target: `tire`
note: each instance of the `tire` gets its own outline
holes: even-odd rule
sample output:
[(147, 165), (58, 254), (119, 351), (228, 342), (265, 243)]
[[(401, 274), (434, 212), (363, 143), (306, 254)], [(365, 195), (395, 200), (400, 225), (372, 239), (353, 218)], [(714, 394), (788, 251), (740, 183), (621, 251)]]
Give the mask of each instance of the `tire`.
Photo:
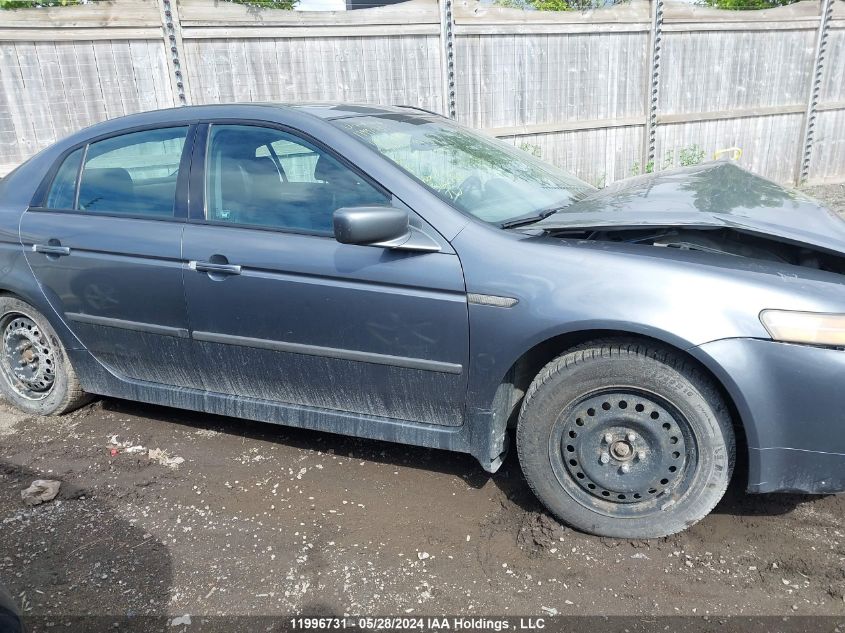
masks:
[(684, 530), (706, 516), (724, 495), (735, 463), (735, 437), (727, 408), (717, 388), (702, 372), (678, 353), (657, 344), (613, 340), (589, 342), (553, 360), (537, 375), (525, 395), (517, 428), (517, 448), (522, 471), (535, 494), (558, 519), (582, 531), (601, 536), (628, 538), (659, 538)]
[(86, 403), (90, 398), (82, 389), (64, 348), (55, 331), (45, 317), (29, 304), (12, 296), (2, 295), (0, 299), (0, 395), (17, 408), (27, 413), (45, 416), (66, 413)]

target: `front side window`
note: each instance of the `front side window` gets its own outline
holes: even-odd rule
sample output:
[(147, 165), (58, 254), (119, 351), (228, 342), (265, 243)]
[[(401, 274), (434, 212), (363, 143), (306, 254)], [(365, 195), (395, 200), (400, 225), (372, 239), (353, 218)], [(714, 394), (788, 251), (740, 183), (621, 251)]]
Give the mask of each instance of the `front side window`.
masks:
[(76, 184), (79, 168), (83, 153), (83, 148), (79, 148), (66, 157), (56, 174), (51, 185), (47, 200), (47, 207), (53, 209), (74, 209)]
[(331, 155), (296, 136), (276, 129), (254, 126), (230, 125), (212, 125), (210, 134), (206, 170), (206, 216), (209, 221), (298, 231), (319, 234), (332, 234), (332, 215), (337, 208), (357, 206), (390, 206), (389, 198)]
[(90, 144), (81, 176), (78, 200), (78, 208), (87, 212), (165, 217), (173, 216), (179, 167), (188, 129), (187, 127), (177, 127), (136, 132), (110, 138)]
[(440, 119), (399, 114), (342, 118), (331, 122), (357, 137), (426, 185), (457, 208), (487, 222), (504, 223), (537, 217), (565, 207), (594, 189), (591, 185), (502, 142)]

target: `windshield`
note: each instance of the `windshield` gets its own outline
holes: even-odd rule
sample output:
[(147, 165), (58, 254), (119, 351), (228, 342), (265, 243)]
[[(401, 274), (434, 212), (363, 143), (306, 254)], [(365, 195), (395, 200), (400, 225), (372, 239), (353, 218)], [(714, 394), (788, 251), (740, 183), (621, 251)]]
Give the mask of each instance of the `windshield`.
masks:
[(505, 224), (538, 218), (554, 210), (565, 207), (594, 189), (588, 184), (505, 143), (443, 120), (398, 114), (336, 119), (333, 123), (363, 140), (460, 210), (490, 223)]

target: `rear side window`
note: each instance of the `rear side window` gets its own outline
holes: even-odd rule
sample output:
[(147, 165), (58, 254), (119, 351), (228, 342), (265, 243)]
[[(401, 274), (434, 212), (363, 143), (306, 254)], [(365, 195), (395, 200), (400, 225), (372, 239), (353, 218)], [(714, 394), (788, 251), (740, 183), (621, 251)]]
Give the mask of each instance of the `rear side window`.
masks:
[(82, 157), (83, 149), (79, 148), (67, 156), (55, 176), (48, 195), (47, 204), (47, 208), (60, 209), (74, 209), (76, 184), (79, 168)]
[(136, 132), (110, 138), (90, 144), (81, 176), (78, 200), (78, 209), (95, 213), (142, 215), (164, 217), (173, 215), (179, 167), (188, 130), (187, 126)]

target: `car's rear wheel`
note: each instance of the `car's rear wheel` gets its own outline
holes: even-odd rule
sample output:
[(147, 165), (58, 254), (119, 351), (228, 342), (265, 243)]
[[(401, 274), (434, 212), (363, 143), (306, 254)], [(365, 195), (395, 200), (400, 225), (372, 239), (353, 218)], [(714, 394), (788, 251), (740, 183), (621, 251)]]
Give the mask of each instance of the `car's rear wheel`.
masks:
[(724, 494), (733, 469), (735, 439), (728, 411), (718, 389), (702, 372), (680, 354), (656, 344), (599, 341), (580, 346), (549, 363), (534, 380), (525, 397), (519, 419), (517, 441), (520, 462), (527, 481), (542, 502), (561, 520), (588, 533), (623, 538), (653, 538), (673, 534), (695, 523), (709, 513)]
[(6, 400), (25, 412), (40, 415), (57, 415), (71, 410), (85, 403), (89, 398), (82, 390), (72, 366), (58, 337), (49, 322), (33, 306), (12, 296), (2, 295), (0, 301), (0, 392)]

